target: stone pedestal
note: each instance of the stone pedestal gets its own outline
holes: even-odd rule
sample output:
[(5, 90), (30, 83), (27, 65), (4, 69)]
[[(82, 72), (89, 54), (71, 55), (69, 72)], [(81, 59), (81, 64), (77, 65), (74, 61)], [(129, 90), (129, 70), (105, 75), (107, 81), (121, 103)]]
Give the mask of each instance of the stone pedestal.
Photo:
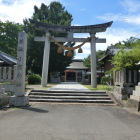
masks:
[(134, 92), (133, 90), (133, 95), (130, 95), (130, 99), (128, 101), (129, 106), (135, 109), (136, 111), (140, 111), (140, 86), (136, 86)]
[(10, 100), (9, 105), (10, 107), (14, 106), (19, 107), (23, 107), (29, 105), (29, 97), (27, 96), (22, 96), (20, 97), (16, 96), (12, 96)]

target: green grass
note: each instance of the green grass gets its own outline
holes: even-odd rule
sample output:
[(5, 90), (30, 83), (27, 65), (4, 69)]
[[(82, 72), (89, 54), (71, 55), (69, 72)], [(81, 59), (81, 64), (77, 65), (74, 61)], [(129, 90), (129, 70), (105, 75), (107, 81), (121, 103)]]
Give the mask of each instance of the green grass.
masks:
[(101, 90), (112, 91), (112, 88), (110, 86), (106, 85), (97, 85), (97, 88), (91, 88), (91, 85), (82, 85), (91, 90)]
[(47, 89), (52, 87), (58, 84), (54, 84), (50, 83), (47, 85), (48, 86), (43, 88)]
[(48, 82), (47, 87), (43, 87), (39, 84), (31, 84), (33, 85), (26, 84), (26, 92), (27, 90), (40, 89), (47, 89), (52, 87), (56, 85), (58, 84), (55, 84), (49, 83)]

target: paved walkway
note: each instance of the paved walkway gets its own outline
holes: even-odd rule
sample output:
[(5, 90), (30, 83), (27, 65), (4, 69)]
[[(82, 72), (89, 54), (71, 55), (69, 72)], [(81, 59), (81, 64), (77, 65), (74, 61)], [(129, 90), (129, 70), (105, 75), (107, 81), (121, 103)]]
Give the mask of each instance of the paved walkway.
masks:
[[(77, 105), (57, 104), (33, 103), (28, 107), (23, 109), (17, 108), (6, 108), (0, 111), (0, 140), (140, 140), (140, 115), (133, 113), (127, 110), (117, 106), (103, 106), (81, 105)], [(60, 90), (88, 90), (80, 84), (76, 83), (63, 83), (49, 89), (51, 90), (55, 89)]]
[(37, 103), (35, 104), (31, 104), (31, 106), (24, 109), (13, 108), (6, 110), (0, 110), (0, 140), (140, 140), (140, 116), (130, 113), (123, 109), (119, 107), (115, 106), (109, 106), (75, 105), (68, 105), (46, 104)]
[(61, 82), (61, 83), (48, 89), (49, 90), (62, 90), (60, 91), (64, 90), (65, 91), (67, 90), (70, 91), (68, 90), (73, 91), (77, 91), (86, 90), (90, 90), (77, 82)]

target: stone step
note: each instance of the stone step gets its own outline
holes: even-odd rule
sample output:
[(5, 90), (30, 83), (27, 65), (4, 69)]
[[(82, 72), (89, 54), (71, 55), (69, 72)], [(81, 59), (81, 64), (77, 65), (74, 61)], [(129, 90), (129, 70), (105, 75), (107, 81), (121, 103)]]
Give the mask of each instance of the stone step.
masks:
[(105, 93), (97, 93), (99, 94), (95, 93), (55, 93), (57, 92), (53, 93), (49, 93), (45, 92), (47, 93), (43, 92), (30, 92), (29, 95), (37, 95), (50, 96), (109, 96)]
[(140, 86), (135, 86), (135, 91), (139, 91), (140, 93)]
[(138, 96), (140, 96), (140, 91), (138, 91), (134, 90), (133, 93), (133, 95)]
[(115, 103), (111, 100), (86, 100), (72, 99), (31, 99), (30, 97), (29, 101), (32, 102), (51, 102), (55, 103), (53, 102), (58, 103), (102, 103), (113, 104)]
[(76, 90), (66, 90), (68, 91), (64, 90), (33, 90), (30, 92), (37, 92), (50, 93), (86, 93), (87, 94), (92, 93), (96, 94), (95, 93), (99, 94), (97, 93), (106, 94), (106, 92), (104, 91), (97, 91), (83, 90), (85, 91), (81, 90), (82, 91)]
[(32, 90), (29, 94), (29, 101), (32, 102), (44, 102), (61, 103), (93, 103), (100, 104), (98, 103), (103, 104), (114, 104), (114, 103), (105, 91), (58, 91), (42, 90)]
[(29, 95), (29, 99), (30, 98), (38, 99), (36, 98), (41, 99), (75, 99), (86, 100), (90, 100), (88, 99), (93, 100), (110, 100), (110, 97), (106, 96), (94, 96), (96, 97), (90, 96), (47, 96), (33, 95)]

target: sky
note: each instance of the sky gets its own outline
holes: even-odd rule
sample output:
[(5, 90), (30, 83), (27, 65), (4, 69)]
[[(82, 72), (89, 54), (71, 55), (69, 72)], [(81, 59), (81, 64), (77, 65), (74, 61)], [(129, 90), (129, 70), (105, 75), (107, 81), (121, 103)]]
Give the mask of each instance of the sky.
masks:
[[(111, 27), (107, 28), (107, 32), (98, 33), (97, 32), (96, 37), (101, 38), (106, 38), (106, 43), (96, 43), (96, 50), (106, 50), (108, 46), (112, 45), (120, 41), (125, 41), (132, 37), (140, 38), (140, 0), (56, 0), (58, 1), (64, 6), (67, 11), (71, 14), (73, 18), (72, 25), (76, 26), (100, 24), (105, 23), (110, 21), (114, 21)], [(4, 22), (5, 21), (11, 21), (17, 23), (23, 23), (23, 19), (27, 18), (31, 18), (33, 14), (34, 8), (33, 10), (34, 5), (40, 7), (41, 3), (43, 3), (49, 6), (50, 2), (52, 2), (52, 0), (0, 0), (0, 20)], [(87, 57), (90, 53), (90, 43), (86, 43), (82, 48), (83, 48), (83, 53), (81, 54), (76, 53), (75, 59), (83, 59)], [(88, 34), (84, 34), (78, 33), (80, 34), (74, 34), (74, 37), (79, 37), (86, 38), (90, 35)], [(80, 44), (81, 43), (77, 43), (76, 45)]]

